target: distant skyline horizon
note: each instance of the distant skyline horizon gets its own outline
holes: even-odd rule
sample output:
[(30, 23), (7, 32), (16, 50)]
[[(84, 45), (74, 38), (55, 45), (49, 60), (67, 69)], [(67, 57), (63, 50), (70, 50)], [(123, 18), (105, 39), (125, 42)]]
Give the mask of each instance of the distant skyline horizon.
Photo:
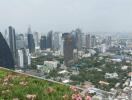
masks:
[[(116, 32), (112, 31), (111, 32), (109, 31), (84, 31), (84, 30), (78, 27), (74, 29), (69, 30), (71, 29), (68, 30), (70, 31), (66, 31), (54, 30), (51, 29), (46, 32), (47, 31), (43, 32), (36, 29), (32, 28), (31, 24), (30, 26), (32, 33), (37, 32), (41, 34), (46, 34), (50, 31), (57, 32), (62, 32), (63, 33), (70, 32), (74, 31), (79, 28), (80, 29), (81, 29), (82, 32), (86, 34), (91, 33), (95, 33), (99, 34), (100, 33), (106, 34), (113, 33), (111, 34), (118, 33), (129, 33), (127, 34), (132, 33), (132, 31), (114, 31)], [(2, 31), (0, 27), (0, 32), (3, 34), (4, 34), (6, 30), (7, 30), (9, 26), (11, 26), (15, 29), (16, 33), (21, 34), (26, 34), (28, 31), (29, 25), (25, 30), (21, 31), (17, 30), (14, 26), (10, 25), (8, 26), (4, 29), (2, 29)]]
[(79, 28), (83, 30), (83, 32), (132, 32), (132, 22), (131, 24), (132, 18), (132, 0), (9, 0), (1, 0), (0, 7), (0, 15), (1, 13), (0, 20), (1, 24), (0, 25), (0, 32), (1, 30), (2, 34), (9, 25), (13, 26), (16, 30), (18, 32), (22, 32), (22, 33), (26, 32), (29, 25), (31, 25), (33, 31), (43, 32), (46, 33), (51, 30), (64, 32), (68, 32), (74, 29)]
[[(79, 29), (81, 29), (82, 32), (86, 34), (90, 33), (90, 34), (100, 34), (101, 35), (105, 34), (108, 35), (110, 33), (111, 35), (114, 35), (116, 33), (116, 34), (120, 34), (121, 33), (122, 34), (122, 33), (126, 33), (132, 35), (132, 31), (116, 31), (115, 32), (113, 31), (113, 32), (109, 32), (109, 31), (85, 31), (83, 29), (80, 28)], [(61, 33), (71, 32), (74, 31), (79, 28), (78, 27), (74, 29), (72, 29), (71, 30), (69, 29), (69, 31), (59, 31), (59, 30), (53, 30), (52, 29), (47, 31), (47, 32), (45, 31), (44, 33), (43, 31), (39, 31), (39, 30), (32, 28), (31, 24), (30, 27), (33, 34), (34, 32), (37, 32), (42, 35), (42, 34), (45, 34), (46, 35), (49, 31), (53, 31), (53, 32), (60, 32)], [(4, 29), (1, 30), (1, 28), (0, 28), (0, 31), (2, 34), (5, 34), (5, 32), (8, 29), (9, 26), (12, 26), (15, 29), (15, 31), (17, 34), (27, 34), (29, 26), (25, 29), (22, 31), (17, 30), (14, 26), (10, 25), (8, 26)], [(101, 32), (102, 34), (100, 34)], [(37, 31), (36, 30), (37, 30)], [(124, 35), (125, 35), (125, 34)]]

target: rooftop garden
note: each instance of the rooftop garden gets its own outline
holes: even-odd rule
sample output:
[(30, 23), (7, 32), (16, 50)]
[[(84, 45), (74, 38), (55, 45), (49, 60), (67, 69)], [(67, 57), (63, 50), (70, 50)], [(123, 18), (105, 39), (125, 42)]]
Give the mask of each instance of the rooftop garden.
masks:
[(88, 96), (82, 98), (82, 95), (81, 97), (78, 89), (77, 91), (77, 88), (73, 86), (74, 87), (71, 87), (64, 85), (41, 79), (40, 79), (30, 76), (23, 74), (17, 73), (13, 71), (0, 68), (0, 100), (81, 100), (85, 99), (86, 100), (90, 100), (90, 97)]

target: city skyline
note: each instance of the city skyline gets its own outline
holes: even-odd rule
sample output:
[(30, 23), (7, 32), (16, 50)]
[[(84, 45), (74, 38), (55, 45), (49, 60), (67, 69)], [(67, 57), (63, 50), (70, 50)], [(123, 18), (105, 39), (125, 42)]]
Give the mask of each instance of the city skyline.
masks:
[(47, 0), (21, 0), (23, 1), (17, 0), (13, 0), (11, 1), (5, 0), (0, 2), (0, 11), (1, 15), (0, 20), (1, 21), (0, 30), (3, 33), (7, 27), (11, 25), (11, 26), (15, 27), (15, 28), (18, 33), (21, 32), (26, 32), (28, 26), (31, 25), (33, 31), (46, 32), (50, 30), (65, 32), (67, 32), (73, 30), (77, 28), (81, 28), (84, 32), (132, 32), (132, 24), (130, 20), (131, 20), (132, 16), (132, 11), (131, 13), (132, 5), (131, 7), (132, 1), (130, 0), (91, 0), (53, 0), (55, 1)]
[(131, 100), (132, 96), (132, 25), (131, 21), (132, 19), (132, 0), (0, 0), (0, 47), (0, 100), (70, 100)]

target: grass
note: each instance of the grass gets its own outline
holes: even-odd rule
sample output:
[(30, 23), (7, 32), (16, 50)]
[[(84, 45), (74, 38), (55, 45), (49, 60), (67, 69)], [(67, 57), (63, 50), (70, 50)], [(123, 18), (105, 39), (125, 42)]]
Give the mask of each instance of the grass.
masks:
[(7, 72), (2, 70), (0, 70), (0, 78), (1, 78), (7, 75)]
[[(70, 90), (69, 86), (67, 86), (51, 82), (45, 80), (39, 79), (29, 76), (23, 74), (19, 74), (15, 72), (8, 70), (7, 70), (0, 68), (0, 100), (13, 100), (14, 98), (18, 98), (15, 100), (71, 100), (71, 96), (73, 92)], [(29, 94), (37, 96), (33, 99), (28, 99), (27, 96)], [(64, 99), (63, 97), (64, 95), (68, 95), (67, 98)]]

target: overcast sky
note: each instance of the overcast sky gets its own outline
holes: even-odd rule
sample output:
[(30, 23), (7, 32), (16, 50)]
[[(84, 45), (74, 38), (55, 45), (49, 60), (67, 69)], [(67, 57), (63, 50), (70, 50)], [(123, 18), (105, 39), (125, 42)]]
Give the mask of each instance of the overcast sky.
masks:
[(24, 32), (26, 31), (28, 26), (31, 25), (32, 29), (41, 32), (46, 32), (50, 30), (66, 32), (79, 27), (80, 28), (85, 32), (100, 31), (110, 31), (114, 32), (121, 31), (127, 31), (132, 32), (132, 0), (0, 0), (0, 31), (4, 31), (9, 25), (12, 25), (19, 32)]

